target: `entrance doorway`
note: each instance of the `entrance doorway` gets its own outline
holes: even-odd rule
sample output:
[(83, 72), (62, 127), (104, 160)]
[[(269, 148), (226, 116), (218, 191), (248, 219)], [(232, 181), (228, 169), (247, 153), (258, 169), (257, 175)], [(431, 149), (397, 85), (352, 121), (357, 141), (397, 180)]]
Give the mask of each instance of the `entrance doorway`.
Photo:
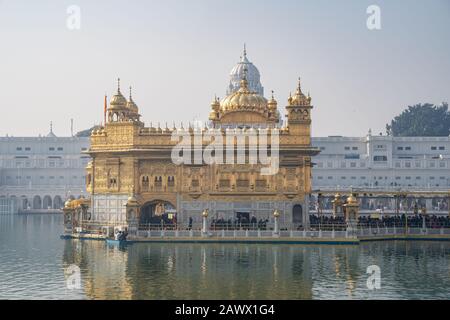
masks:
[(303, 221), (303, 217), (302, 206), (298, 204), (296, 205), (294, 205), (293, 210), (293, 215), (292, 213), (293, 219), (293, 223), (299, 224), (302, 225)]
[(163, 225), (167, 227), (173, 226), (177, 224), (176, 217), (176, 211), (174, 206), (169, 202), (161, 200), (157, 200), (146, 203), (142, 206), (140, 211), (139, 224), (142, 225), (153, 225), (156, 227)]

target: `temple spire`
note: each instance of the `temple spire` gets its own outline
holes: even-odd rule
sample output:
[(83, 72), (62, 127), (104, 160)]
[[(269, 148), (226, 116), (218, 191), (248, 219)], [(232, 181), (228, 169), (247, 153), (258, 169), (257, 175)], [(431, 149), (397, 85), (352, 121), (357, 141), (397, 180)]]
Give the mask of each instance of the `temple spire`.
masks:
[(297, 93), (300, 94), (301, 92), (301, 77), (298, 78), (298, 82)]
[(247, 67), (244, 67), (242, 77), (240, 84), (241, 89), (243, 89), (248, 90), (248, 86), (247, 75), (248, 70)]
[(244, 42), (243, 55), (241, 57), (241, 62), (244, 63), (249, 63), (249, 61), (247, 57), (247, 54), (246, 45)]

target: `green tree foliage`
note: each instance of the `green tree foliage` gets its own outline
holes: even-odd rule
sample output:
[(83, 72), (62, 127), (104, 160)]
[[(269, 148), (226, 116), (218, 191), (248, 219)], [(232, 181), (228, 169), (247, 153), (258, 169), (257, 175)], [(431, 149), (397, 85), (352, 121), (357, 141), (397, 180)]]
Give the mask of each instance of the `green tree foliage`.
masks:
[(391, 123), (386, 125), (386, 130), (388, 135), (409, 137), (418, 136), (450, 136), (450, 113), (448, 109), (448, 103), (443, 103), (439, 106), (427, 103), (425, 104), (419, 104), (412, 106), (410, 106), (399, 115), (394, 118)]

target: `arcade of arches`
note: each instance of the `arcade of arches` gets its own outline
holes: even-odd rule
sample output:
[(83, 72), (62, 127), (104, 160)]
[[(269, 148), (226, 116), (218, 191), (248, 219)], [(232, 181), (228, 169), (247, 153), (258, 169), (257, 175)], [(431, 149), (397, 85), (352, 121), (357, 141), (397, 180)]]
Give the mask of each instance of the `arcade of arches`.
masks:
[[(16, 196), (11, 196), (7, 197), (3, 196), (0, 196), (0, 200), (4, 201), (8, 200), (9, 205), (12, 209), (13, 212), (19, 212), (37, 210), (43, 211), (48, 210), (59, 210), (64, 207), (65, 197), (60, 195), (48, 195), (44, 195), (24, 196), (26, 195)], [(75, 196), (70, 196), (69, 199), (75, 199)]]

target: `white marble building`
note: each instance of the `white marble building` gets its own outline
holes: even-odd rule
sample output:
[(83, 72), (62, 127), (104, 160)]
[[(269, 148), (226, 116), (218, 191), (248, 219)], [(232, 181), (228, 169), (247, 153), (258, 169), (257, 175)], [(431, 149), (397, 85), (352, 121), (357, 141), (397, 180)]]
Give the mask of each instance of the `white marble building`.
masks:
[(89, 137), (56, 137), (50, 129), (49, 135), (42, 137), (0, 137), (0, 214), (6, 214), (27, 211), (33, 211), (37, 212), (60, 209), (67, 198), (76, 198), (86, 195), (85, 184), (85, 169), (90, 157), (81, 153), (89, 148)]
[(230, 81), (226, 93), (227, 96), (239, 90), (241, 81), (244, 76), (244, 72), (248, 82), (248, 86), (250, 90), (257, 93), (262, 96), (264, 96), (264, 88), (261, 83), (260, 78), (261, 78), (260, 73), (258, 69), (247, 57), (247, 52), (244, 44), (244, 50), (239, 62), (234, 66), (230, 73)]
[(414, 189), (427, 190), (450, 190), (450, 137), (398, 137), (374, 135), (370, 133), (364, 137), (345, 137), (337, 136), (312, 138), (312, 144), (321, 149), (321, 153), (312, 159), (315, 164), (313, 168), (313, 189), (330, 189), (339, 187), (346, 188), (352, 187), (365, 188), (400, 188), (410, 190)]

